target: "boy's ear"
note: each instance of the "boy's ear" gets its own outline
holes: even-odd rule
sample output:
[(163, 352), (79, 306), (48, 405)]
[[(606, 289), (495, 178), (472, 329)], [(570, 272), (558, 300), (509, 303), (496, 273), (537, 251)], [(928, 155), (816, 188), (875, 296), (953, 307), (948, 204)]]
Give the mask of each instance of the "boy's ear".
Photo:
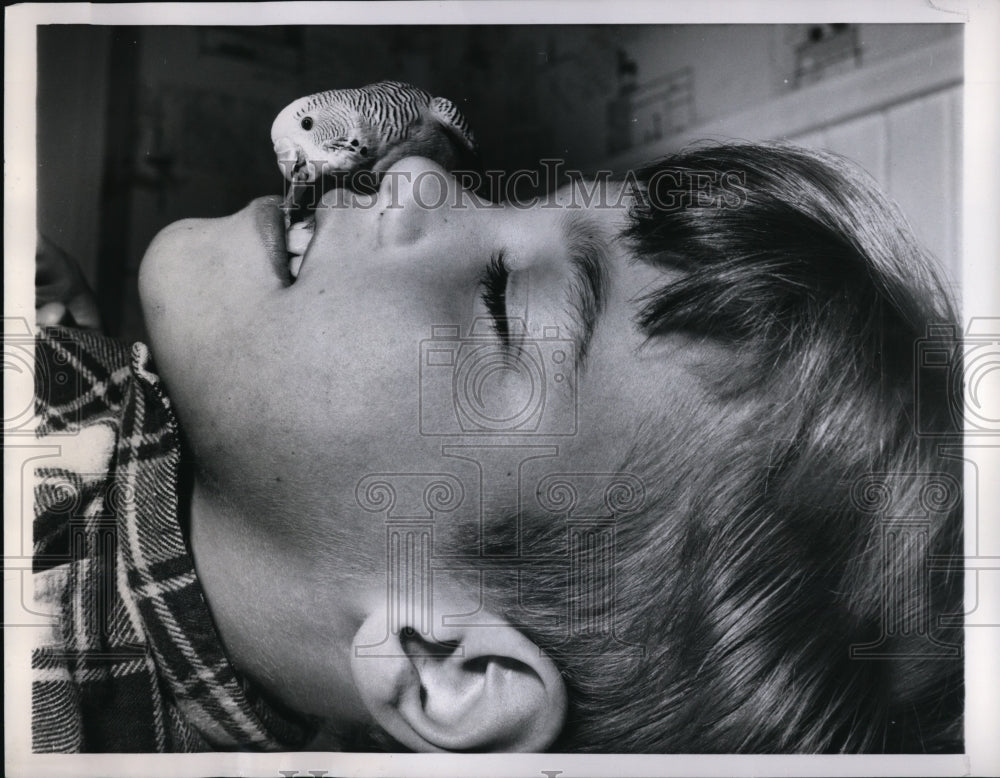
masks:
[(414, 623), (404, 624), (398, 636), (389, 632), (384, 606), (369, 616), (355, 635), (351, 651), (351, 668), (356, 687), (374, 721), (398, 742), (415, 751), (488, 751), (534, 752), (545, 750), (561, 732), (566, 712), (566, 691), (561, 675), (554, 662), (521, 632), (498, 618), (484, 619), (486, 626), (437, 627), (421, 635)]

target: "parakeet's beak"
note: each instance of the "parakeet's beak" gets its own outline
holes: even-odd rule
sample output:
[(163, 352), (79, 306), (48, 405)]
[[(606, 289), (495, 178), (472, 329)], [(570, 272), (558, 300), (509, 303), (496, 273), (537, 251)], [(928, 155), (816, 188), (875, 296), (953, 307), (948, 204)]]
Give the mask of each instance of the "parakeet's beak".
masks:
[(291, 184), (287, 189), (282, 207), (287, 214), (299, 207), (298, 200), (302, 198), (304, 188), (299, 182), (309, 177), (301, 175), (307, 160), (302, 148), (286, 137), (280, 137), (274, 143), (274, 149), (278, 165), (285, 179)]
[(315, 188), (316, 170), (314, 164), (309, 161), (302, 147), (295, 143), (289, 137), (281, 137), (274, 142), (274, 149), (279, 168), (286, 180), (290, 183), (285, 196), (283, 207), (287, 214), (308, 205), (305, 201), (316, 198)]
[(302, 149), (292, 142), (291, 138), (278, 138), (274, 143), (274, 154), (278, 161), (278, 167), (284, 177), (291, 181), (296, 167), (301, 166), (302, 155)]
[(309, 199), (309, 195), (315, 196), (314, 187), (310, 182), (309, 170), (305, 169), (308, 161), (302, 148), (285, 136), (275, 140), (274, 148), (279, 168), (289, 184), (281, 208), (284, 213), (284, 223), (286, 234), (286, 248), (289, 259), (288, 270), (293, 283), (297, 277), (302, 264), (304, 255), (313, 235), (314, 219), (304, 213), (302, 201)]
[(274, 143), (274, 148), (279, 168), (286, 180), (293, 181), (296, 174), (306, 162), (304, 151), (288, 137), (280, 137)]
[(290, 220), (294, 220), (293, 216), (301, 211), (307, 211), (315, 206), (314, 200), (316, 199), (316, 187), (309, 183), (301, 183), (293, 182), (288, 188), (284, 198), (282, 206)]

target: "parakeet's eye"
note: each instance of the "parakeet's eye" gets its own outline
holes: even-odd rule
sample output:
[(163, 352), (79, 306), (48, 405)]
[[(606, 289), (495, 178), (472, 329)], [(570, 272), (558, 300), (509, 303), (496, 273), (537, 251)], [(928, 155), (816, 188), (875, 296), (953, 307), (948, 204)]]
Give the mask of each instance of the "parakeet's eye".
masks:
[(309, 131), (313, 126), (313, 121), (311, 117), (305, 116), (301, 121), (301, 126), (303, 130)]

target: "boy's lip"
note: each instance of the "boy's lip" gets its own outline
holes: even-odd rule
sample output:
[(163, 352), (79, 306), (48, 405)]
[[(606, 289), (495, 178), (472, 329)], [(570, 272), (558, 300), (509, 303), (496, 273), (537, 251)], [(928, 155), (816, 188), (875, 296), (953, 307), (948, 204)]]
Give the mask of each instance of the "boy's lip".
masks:
[(275, 273), (284, 286), (289, 286), (293, 283), (288, 267), (284, 214), (281, 209), (282, 197), (274, 195), (260, 198), (253, 202), (254, 220), (256, 231), (270, 263)]

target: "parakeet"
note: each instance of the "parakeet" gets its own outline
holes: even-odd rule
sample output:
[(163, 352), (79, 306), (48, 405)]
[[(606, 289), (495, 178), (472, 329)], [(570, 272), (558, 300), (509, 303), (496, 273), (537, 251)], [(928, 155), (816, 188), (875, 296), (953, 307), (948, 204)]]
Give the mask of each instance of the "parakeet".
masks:
[(302, 217), (300, 203), (312, 184), (325, 177), (331, 187), (349, 181), (351, 175), (364, 170), (380, 173), (405, 156), (416, 155), (431, 158), (447, 169), (479, 170), (477, 145), (465, 118), (451, 101), (399, 81), (383, 81), (359, 88), (326, 91), (297, 99), (283, 109), (272, 123), (271, 137), (279, 168), (291, 185), (285, 199), (287, 238), (291, 276), (297, 277), (305, 250), (312, 235), (313, 219), (307, 214), (300, 221), (292, 218), (293, 211)]
[(477, 147), (473, 135), (460, 111), (451, 101), (399, 81), (383, 81), (366, 87), (326, 91), (297, 99), (282, 110), (273, 122), (271, 136), (279, 167), (287, 180), (293, 183), (314, 182), (323, 175), (354, 173), (363, 169), (381, 172), (403, 157), (413, 155), (430, 157), (449, 170), (476, 161)]

